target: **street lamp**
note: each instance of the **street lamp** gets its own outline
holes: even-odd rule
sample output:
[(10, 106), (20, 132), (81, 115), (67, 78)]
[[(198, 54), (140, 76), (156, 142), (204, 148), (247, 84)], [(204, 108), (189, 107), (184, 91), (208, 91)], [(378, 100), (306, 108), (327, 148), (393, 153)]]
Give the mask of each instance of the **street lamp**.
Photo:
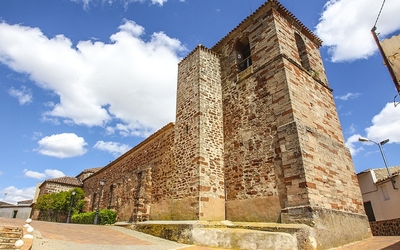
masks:
[(70, 205), (67, 219), (67, 223), (68, 223), (70, 222), (71, 214), (72, 205), (74, 200), (74, 196), (76, 195), (76, 191), (74, 190), (72, 193), (70, 201)]
[(98, 220), (98, 216), (100, 204), (101, 197), (102, 195), (102, 191), (106, 181), (105, 179), (101, 179), (100, 182), (100, 190), (98, 202), (96, 211), (94, 220), (94, 224), (97, 224)]
[(379, 148), (388, 173), (388, 175), (391, 181), (392, 185), (394, 189), (398, 189), (396, 186), (396, 182), (393, 177), (391, 173), (387, 163), (386, 158), (383, 151), (382, 145), (387, 144), (385, 143), (389, 142), (389, 139), (384, 140), (378, 143), (369, 139), (364, 137), (360, 137), (358, 140), (361, 142), (371, 142), (377, 145), (378, 145)]

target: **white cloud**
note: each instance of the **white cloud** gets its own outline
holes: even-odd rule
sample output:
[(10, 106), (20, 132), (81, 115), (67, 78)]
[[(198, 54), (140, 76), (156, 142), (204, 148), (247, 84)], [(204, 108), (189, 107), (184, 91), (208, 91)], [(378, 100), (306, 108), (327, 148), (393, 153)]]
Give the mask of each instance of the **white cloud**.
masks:
[(350, 99), (354, 99), (361, 95), (360, 93), (349, 93), (351, 92), (347, 93), (348, 94), (340, 96), (336, 96), (335, 99), (338, 99), (346, 101)]
[[(136, 2), (144, 3), (145, 2), (151, 2), (151, 4), (157, 4), (161, 6), (169, 0), (117, 0), (119, 1), (115, 0), (70, 0), (77, 3), (82, 3), (85, 10), (89, 9), (89, 8), (91, 4), (95, 5), (99, 3), (103, 4), (106, 3), (110, 5), (111, 5), (115, 2), (121, 3), (124, 7), (126, 9), (128, 8), (129, 4)], [(183, 2), (185, 1), (181, 0), (179, 1)]]
[(32, 140), (36, 140), (42, 137), (44, 135), (40, 132), (33, 132)]
[(359, 152), (363, 150), (364, 150), (362, 146), (357, 147), (357, 145), (361, 145), (358, 140), (361, 136), (362, 135), (356, 134), (348, 138), (345, 144), (349, 149), (352, 156), (354, 156)]
[[(346, 140), (346, 145), (350, 150), (351, 154), (354, 156), (364, 148), (356, 146), (360, 137), (365, 137), (377, 143), (386, 139), (389, 139), (389, 143), (400, 143), (400, 107), (395, 107), (393, 103), (387, 103), (380, 113), (376, 115), (372, 118), (372, 126), (365, 128), (366, 136), (362, 136), (358, 134), (353, 135)], [(354, 124), (352, 124), (349, 130), (355, 132)], [(363, 143), (366, 145), (375, 145), (372, 143)]]
[(20, 89), (16, 89), (13, 87), (10, 88), (8, 93), (9, 93), (10, 96), (17, 98), (20, 104), (20, 105), (29, 104), (31, 101), (32, 103), (32, 95), (31, 91), (24, 86), (23, 85)]
[(46, 176), (48, 176), (48, 178), (56, 178), (61, 177), (66, 175), (62, 172), (62, 171), (54, 169), (46, 169), (45, 172)]
[(65, 158), (79, 156), (84, 154), (88, 151), (84, 148), (87, 144), (84, 139), (85, 138), (79, 137), (73, 133), (64, 133), (60, 134), (56, 134), (49, 136), (45, 137), (38, 141), (39, 147), (34, 151), (38, 151), (40, 154), (60, 158)]
[(65, 175), (62, 171), (54, 169), (47, 169), (42, 173), (25, 169), (24, 170), (23, 172), (26, 177), (42, 180), (50, 178), (56, 178), (65, 176)]
[(351, 125), (346, 131), (347, 134), (354, 134), (355, 133), (357, 129), (356, 130), (356, 126), (354, 123), (352, 124)]
[(43, 114), (43, 121), (50, 121), (55, 124), (60, 118), (64, 123), (91, 126), (106, 126), (109, 133), (113, 128), (117, 133), (121, 127), (123, 135), (134, 135), (147, 136), (167, 123), (174, 120), (177, 73), (177, 65), (180, 60), (179, 54), (187, 49), (177, 40), (169, 37), (162, 32), (154, 33), (150, 37), (140, 38), (145, 35), (144, 28), (132, 21), (124, 20), (117, 33), (110, 35), (110, 44), (98, 41), (79, 41), (75, 48), (70, 40), (63, 35), (58, 35), (52, 38), (48, 38), (37, 28), (0, 23), (0, 62), (6, 65), (16, 72), (27, 74), (38, 86), (59, 96), (61, 102), (46, 106), (49, 110)]
[[(368, 58), (377, 51), (377, 46), (371, 33), (374, 24), (382, 4), (382, 1), (370, 0), (329, 0), (325, 5), (315, 32), (324, 42), (323, 46), (328, 46), (332, 62), (349, 61)], [(400, 4), (395, 0), (391, 1), (386, 1), (377, 25), (378, 31), (381, 35), (380, 39), (400, 29)]]
[(390, 139), (389, 143), (400, 143), (400, 106), (395, 107), (393, 103), (387, 103), (385, 107), (381, 110), (379, 114), (375, 115), (372, 120), (373, 125), (365, 129), (367, 133), (367, 138), (374, 141), (379, 142), (386, 139)]
[(46, 178), (46, 175), (43, 173), (38, 172), (34, 171), (29, 171), (31, 170), (24, 169), (24, 171), (23, 171), (25, 176), (31, 178), (42, 180)]
[(1, 171), (0, 170), (0, 175), (3, 175), (5, 173)]
[(19, 189), (13, 186), (10, 186), (0, 191), (0, 193), (3, 197), (1, 198), (6, 202), (14, 204), (17, 204), (18, 201), (33, 199), (36, 189), (36, 187), (30, 187), (22, 189)]
[(106, 151), (117, 157), (128, 151), (128, 150), (132, 148), (129, 145), (123, 144), (116, 142), (110, 142), (98, 141), (94, 146), (94, 148), (96, 148), (100, 150)]

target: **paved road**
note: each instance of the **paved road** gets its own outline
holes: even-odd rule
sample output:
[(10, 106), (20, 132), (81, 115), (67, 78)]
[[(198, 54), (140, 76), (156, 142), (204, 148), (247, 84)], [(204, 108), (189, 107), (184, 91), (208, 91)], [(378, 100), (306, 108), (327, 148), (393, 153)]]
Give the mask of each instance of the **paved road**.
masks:
[[(185, 250), (211, 250), (216, 248), (210, 248), (181, 244), (171, 241), (166, 240), (124, 228), (113, 226), (108, 226), (86, 225), (58, 223), (38, 221), (34, 220), (30, 225), (35, 229), (34, 234), (35, 238), (33, 242), (32, 250), (109, 250), (113, 249), (124, 250), (128, 250), (132, 249), (139, 250), (170, 250), (174, 249)], [(22, 226), (26, 224), (24, 220), (4, 218), (0, 217), (0, 225)]]
[[(203, 247), (176, 243), (124, 228), (113, 226), (82, 225), (76, 224), (55, 223), (38, 221), (32, 221), (31, 225), (34, 229), (35, 240), (33, 242), (32, 250), (111, 250), (109, 249), (128, 250), (132, 249), (139, 250), (171, 250), (175, 249), (184, 250), (216, 250), (216, 248)], [(372, 237), (362, 241), (334, 249), (336, 250), (400, 250), (400, 236), (389, 236), (387, 237)], [(6, 218), (0, 217), (0, 225), (22, 226), (25, 224), (25, 220)]]

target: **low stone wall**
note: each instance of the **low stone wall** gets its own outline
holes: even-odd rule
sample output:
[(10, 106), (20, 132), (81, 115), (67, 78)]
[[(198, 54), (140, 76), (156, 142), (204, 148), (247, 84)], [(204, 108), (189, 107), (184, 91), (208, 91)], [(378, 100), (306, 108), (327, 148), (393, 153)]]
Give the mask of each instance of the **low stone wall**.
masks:
[(211, 221), (146, 221), (133, 224), (129, 223), (116, 223), (115, 225), (124, 227), (158, 237), (181, 243), (195, 245), (228, 249), (254, 249), (254, 245), (259, 249), (266, 249), (270, 250), (274, 249), (285, 250), (293, 249), (306, 250), (327, 249), (325, 248), (318, 248), (314, 236), (315, 234), (314, 229), (306, 225), (298, 224), (265, 223), (249, 222)]
[(373, 235), (376, 236), (400, 236), (400, 218), (396, 218), (398, 219), (394, 219), (381, 221), (370, 222), (370, 227)]

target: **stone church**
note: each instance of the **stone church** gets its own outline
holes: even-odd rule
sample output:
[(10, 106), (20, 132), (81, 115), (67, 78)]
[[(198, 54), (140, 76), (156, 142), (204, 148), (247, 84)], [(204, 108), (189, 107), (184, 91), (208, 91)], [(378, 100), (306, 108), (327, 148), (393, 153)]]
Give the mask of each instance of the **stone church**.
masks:
[(350, 153), (345, 143), (331, 89), (328, 83), (319, 49), (322, 42), (277, 0), (268, 0), (211, 48), (199, 45), (179, 63), (175, 122), (168, 124), (117, 159), (83, 180), (83, 188), (86, 193), (87, 210), (95, 210), (100, 194), (100, 180), (106, 180), (100, 199), (100, 208), (116, 209), (120, 221), (207, 221), (264, 222), (308, 225), (316, 230), (315, 238), (321, 248), (363, 239), (370, 235), (361, 195)]

